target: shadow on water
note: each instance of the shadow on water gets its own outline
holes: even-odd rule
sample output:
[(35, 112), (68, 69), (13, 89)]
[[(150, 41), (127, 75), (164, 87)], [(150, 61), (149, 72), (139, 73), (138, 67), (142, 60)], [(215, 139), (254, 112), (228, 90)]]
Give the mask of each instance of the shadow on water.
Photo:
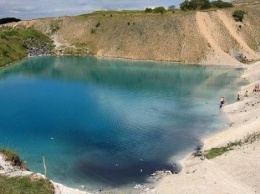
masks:
[[(147, 183), (147, 178), (154, 172), (158, 170), (171, 170), (174, 172), (178, 170), (172, 166), (174, 165), (165, 163), (165, 161), (156, 161), (158, 160), (150, 161), (145, 161), (128, 158), (128, 164), (124, 164), (123, 166), (120, 166), (120, 162), (118, 165), (115, 160), (113, 163), (107, 163), (104, 159), (103, 154), (101, 158), (92, 158), (80, 160), (75, 164), (75, 173), (82, 178), (87, 179), (91, 174), (92, 179), (95, 179), (104, 184), (114, 187), (119, 187), (126, 184), (133, 183), (141, 183), (139, 184)], [(102, 162), (98, 162), (96, 161), (102, 158)], [(108, 153), (107, 159), (110, 160)]]
[[(143, 138), (144, 134), (142, 132), (138, 132), (138, 134), (128, 134), (129, 139), (128, 142), (122, 142), (121, 137), (125, 135), (111, 131), (109, 132), (115, 134), (104, 135), (96, 134), (96, 135), (78, 131), (67, 136), (62, 139), (69, 143), (71, 148), (75, 154), (81, 156), (76, 160), (75, 160), (70, 168), (70, 175), (77, 181), (83, 180), (88, 183), (93, 182), (97, 182), (102, 183), (103, 186), (118, 187), (132, 183), (138, 183), (140, 184), (147, 183), (147, 178), (154, 172), (158, 170), (169, 170), (174, 173), (179, 172), (181, 167), (175, 163), (170, 163), (167, 159), (171, 157), (171, 155), (176, 154), (182, 150), (181, 146), (176, 145), (176, 143), (173, 137), (177, 139), (183, 139), (183, 141), (187, 143), (185, 139), (190, 139), (193, 145), (200, 145), (199, 139), (197, 141), (192, 137), (187, 137), (192, 134), (187, 134), (184, 139), (182, 131), (175, 132), (174, 135), (168, 134), (171, 138), (169, 139), (164, 137), (162, 129), (162, 133), (158, 133), (153, 138), (151, 134), (147, 138)], [(153, 144), (154, 148), (144, 148), (140, 151), (139, 147), (146, 146), (145, 143)], [(164, 147), (167, 141), (168, 146)], [(109, 138), (113, 135), (113, 139)], [(175, 148), (171, 150), (173, 146)], [(69, 136), (70, 138), (66, 140)]]

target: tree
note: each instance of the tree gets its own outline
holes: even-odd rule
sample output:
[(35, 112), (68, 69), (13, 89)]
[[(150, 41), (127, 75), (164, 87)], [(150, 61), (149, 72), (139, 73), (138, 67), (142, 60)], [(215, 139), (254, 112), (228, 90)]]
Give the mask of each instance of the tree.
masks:
[(168, 7), (168, 11), (174, 11), (176, 9), (175, 5), (171, 5)]
[(8, 18), (4, 18), (0, 19), (0, 24), (4, 24), (14, 22), (18, 22), (22, 20), (20, 19), (19, 19), (12, 17), (6, 17)]
[(222, 0), (218, 0), (216, 1), (212, 1), (211, 3), (213, 7), (222, 8), (233, 7), (233, 4), (228, 2), (223, 2)]
[(190, 3), (190, 7), (194, 10), (200, 10), (207, 9), (211, 7), (211, 5), (209, 1), (210, 0), (191, 0)]
[(184, 2), (180, 4), (180, 9), (184, 11), (190, 10), (190, 2), (187, 0), (184, 1)]
[(153, 11), (152, 8), (146, 8), (145, 11), (145, 13), (151, 13)]
[(154, 13), (159, 13), (163, 14), (165, 11), (166, 13), (166, 9), (162, 6), (158, 6), (160, 7), (155, 7), (153, 10)]
[(192, 1), (185, 0), (184, 2), (180, 4), (180, 9), (185, 11), (188, 10), (201, 10), (211, 8), (211, 4), (209, 0), (190, 0)]

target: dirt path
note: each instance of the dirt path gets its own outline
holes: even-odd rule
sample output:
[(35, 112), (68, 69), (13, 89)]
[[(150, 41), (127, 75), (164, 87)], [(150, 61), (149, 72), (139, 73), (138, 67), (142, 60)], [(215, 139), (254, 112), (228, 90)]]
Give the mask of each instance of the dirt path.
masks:
[(57, 49), (62, 46), (64, 45), (57, 40), (57, 38), (58, 40), (57, 35), (54, 35), (50, 38), (52, 38), (54, 44), (56, 49)]
[(218, 46), (217, 40), (215, 40), (213, 32), (216, 33), (216, 29), (214, 27), (214, 23), (211, 19), (208, 13), (204, 12), (197, 12), (196, 14), (196, 18), (198, 26), (202, 35), (205, 37), (208, 42), (210, 47), (211, 47), (211, 51), (212, 51), (202, 63), (215, 64), (225, 64), (223, 65), (232, 64), (240, 64), (240, 62), (235, 59), (228, 54), (223, 51), (219, 45)]
[(218, 9), (217, 14), (218, 18), (222, 21), (224, 25), (229, 32), (230, 34), (237, 42), (245, 52), (244, 53), (248, 60), (254, 60), (258, 58), (260, 57), (255, 53), (255, 51), (250, 48), (239, 34), (237, 31), (236, 26), (235, 27), (234, 22), (232, 22), (230, 18), (228, 18), (224, 12), (219, 10)]

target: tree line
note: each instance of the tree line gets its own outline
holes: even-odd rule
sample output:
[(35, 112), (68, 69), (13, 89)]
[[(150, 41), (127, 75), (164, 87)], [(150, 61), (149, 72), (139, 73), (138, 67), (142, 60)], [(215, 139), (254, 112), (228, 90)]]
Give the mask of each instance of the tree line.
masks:
[(224, 8), (233, 7), (233, 4), (229, 2), (225, 2), (221, 0), (214, 1), (210, 2), (209, 0), (185, 0), (184, 2), (180, 4), (180, 9), (184, 11), (189, 10), (200, 10), (212, 8)]
[(0, 20), (0, 24), (4, 24), (14, 22), (18, 22), (22, 20), (20, 19), (19, 19), (12, 17), (8, 17), (6, 18), (1, 18)]
[[(212, 8), (224, 8), (233, 7), (233, 4), (229, 2), (225, 2), (221, 0), (218, 0), (210, 2), (209, 0), (186, 0), (180, 4), (180, 9), (184, 11), (193, 10), (200, 10)], [(163, 6), (158, 6), (160, 7), (155, 7), (154, 9), (150, 8), (146, 8), (145, 11), (145, 13), (160, 13), (162, 14), (167, 11)], [(173, 11), (173, 13), (176, 9), (174, 5), (171, 5), (168, 7), (168, 11)]]

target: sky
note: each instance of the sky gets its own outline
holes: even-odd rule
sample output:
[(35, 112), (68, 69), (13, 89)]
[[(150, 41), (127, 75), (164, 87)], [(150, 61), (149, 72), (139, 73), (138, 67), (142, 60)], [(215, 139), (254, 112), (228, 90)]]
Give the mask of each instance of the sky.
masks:
[(170, 5), (174, 5), (179, 8), (179, 4), (184, 0), (0, 0), (0, 18), (9, 17), (15, 17), (21, 19), (28, 19), (48, 17), (63, 16), (70, 16), (83, 14), (92, 12), (98, 10), (124, 10), (139, 9), (143, 10), (148, 7), (164, 6), (166, 9)]

